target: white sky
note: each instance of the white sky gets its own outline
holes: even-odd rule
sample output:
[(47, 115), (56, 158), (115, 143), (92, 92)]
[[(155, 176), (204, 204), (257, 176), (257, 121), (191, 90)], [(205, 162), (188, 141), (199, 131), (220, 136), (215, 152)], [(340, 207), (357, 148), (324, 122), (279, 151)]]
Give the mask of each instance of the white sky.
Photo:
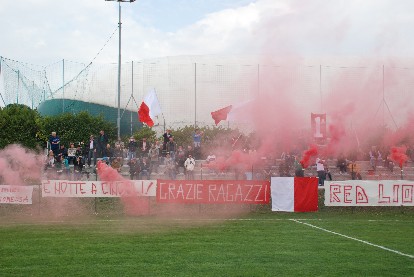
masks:
[[(410, 0), (212, 0), (137, 0), (135, 3), (122, 3), (122, 61), (128, 61), (180, 55), (263, 55), (275, 57), (284, 57), (289, 56), (310, 58), (319, 57), (363, 57), (376, 58), (401, 57), (404, 61), (414, 58), (414, 1)], [(118, 18), (118, 3), (101, 0), (26, 0), (22, 1), (0, 0), (0, 55), (7, 58), (40, 65), (47, 65), (63, 59), (87, 63), (92, 60), (117, 28)], [(116, 63), (118, 58), (118, 32), (116, 32), (95, 61)]]

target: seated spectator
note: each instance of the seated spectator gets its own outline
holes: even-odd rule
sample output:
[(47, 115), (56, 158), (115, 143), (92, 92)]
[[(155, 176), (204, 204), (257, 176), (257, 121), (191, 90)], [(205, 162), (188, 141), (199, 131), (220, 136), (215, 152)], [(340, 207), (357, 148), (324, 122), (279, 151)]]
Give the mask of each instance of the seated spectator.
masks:
[(74, 170), (75, 180), (80, 180), (81, 178), (82, 173), (84, 165), (84, 161), (82, 156), (77, 156), (75, 160), (74, 161)]
[(111, 167), (118, 171), (119, 172), (121, 171), (122, 163), (121, 158), (119, 157), (115, 158), (114, 158), (111, 163)]
[(208, 163), (209, 163), (216, 160), (216, 156), (212, 153), (211, 153), (207, 156), (206, 161)]
[(50, 150), (46, 159), (45, 164), (45, 170), (49, 168), (54, 168), (55, 166), (55, 158), (53, 150)]
[(76, 150), (74, 143), (70, 143), (70, 147), (67, 150), (67, 156), (69, 164), (74, 164), (74, 161), (76, 157), (76, 152), (77, 148)]
[(354, 180), (362, 180), (362, 176), (361, 176), (359, 167), (356, 163), (355, 161), (348, 163), (348, 170), (351, 174), (351, 179)]
[(130, 177), (131, 180), (134, 180), (136, 176), (140, 173), (140, 165), (139, 161), (135, 158), (131, 158), (128, 163), (129, 167)]
[(337, 166), (339, 169), (339, 173), (340, 175), (345, 174), (346, 174), (347, 166), (347, 162), (345, 156), (342, 154), (338, 157), (337, 162)]
[(150, 167), (150, 163), (147, 159), (147, 157), (143, 156), (140, 165), (140, 179), (143, 179), (145, 175), (146, 180), (150, 179), (151, 168)]
[(167, 153), (165, 159), (164, 158), (164, 163), (166, 167), (166, 173), (168, 177), (172, 180), (175, 180), (176, 178), (176, 164), (175, 160), (172, 159), (169, 153)]

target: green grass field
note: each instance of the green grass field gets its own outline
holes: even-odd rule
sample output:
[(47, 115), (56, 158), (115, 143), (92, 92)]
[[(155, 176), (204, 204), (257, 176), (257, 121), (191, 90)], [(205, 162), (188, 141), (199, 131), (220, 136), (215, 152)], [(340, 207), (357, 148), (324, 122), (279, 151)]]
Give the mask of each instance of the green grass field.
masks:
[(278, 276), (414, 276), (414, 215), (411, 209), (405, 212), (394, 209), (387, 212), (335, 211), (304, 214), (257, 212), (222, 219), (191, 217), (158, 218), (150, 216), (130, 218), (124, 217), (101, 218), (97, 217), (79, 220), (40, 221), (1, 219), (0, 228), (0, 276)]

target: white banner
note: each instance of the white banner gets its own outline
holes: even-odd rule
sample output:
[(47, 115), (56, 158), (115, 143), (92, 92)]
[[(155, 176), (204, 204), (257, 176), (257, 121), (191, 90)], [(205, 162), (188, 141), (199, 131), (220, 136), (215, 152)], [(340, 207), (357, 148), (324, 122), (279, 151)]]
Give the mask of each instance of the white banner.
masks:
[(325, 206), (414, 206), (413, 191), (414, 193), (414, 182), (401, 180), (385, 180), (369, 181), (352, 180), (348, 181), (325, 181)]
[(157, 180), (130, 180), (109, 182), (103, 181), (79, 181), (57, 180), (42, 180), (42, 196), (45, 197), (117, 197), (140, 196), (156, 196), (156, 188)]
[(0, 204), (32, 204), (32, 202), (33, 186), (18, 186), (4, 185), (0, 185)]

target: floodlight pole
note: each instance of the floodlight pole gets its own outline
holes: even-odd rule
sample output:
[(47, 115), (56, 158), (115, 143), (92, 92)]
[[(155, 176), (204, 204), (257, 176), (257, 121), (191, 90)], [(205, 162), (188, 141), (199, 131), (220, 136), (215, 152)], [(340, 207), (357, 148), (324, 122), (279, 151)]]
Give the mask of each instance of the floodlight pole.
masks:
[(129, 2), (131, 3), (136, 1), (134, 0), (104, 0), (107, 1), (114, 1), (118, 2), (119, 12), (119, 21), (118, 23), (119, 35), (118, 64), (118, 92), (117, 90), (118, 96), (117, 119), (117, 133), (118, 141), (122, 140), (121, 139), (120, 132), (120, 119), (121, 121), (120, 114), (120, 104), (121, 84), (121, 23), (121, 2)]

